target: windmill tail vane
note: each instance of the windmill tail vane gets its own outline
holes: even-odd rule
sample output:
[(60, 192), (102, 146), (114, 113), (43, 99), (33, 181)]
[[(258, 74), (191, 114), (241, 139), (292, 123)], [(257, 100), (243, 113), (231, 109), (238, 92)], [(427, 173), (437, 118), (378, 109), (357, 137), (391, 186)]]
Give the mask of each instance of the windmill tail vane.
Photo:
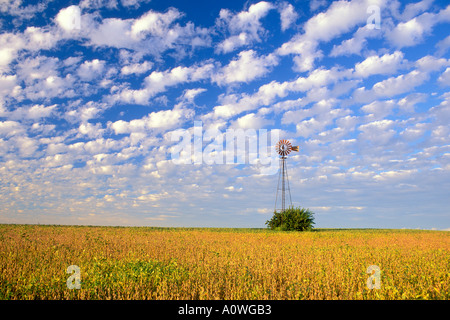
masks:
[(290, 206), (292, 206), (292, 202), (287, 171), (286, 160), (288, 155), (292, 151), (299, 152), (299, 146), (293, 146), (288, 140), (284, 140), (284, 139), (279, 141), (275, 147), (277, 152), (280, 156), (280, 166), (279, 175), (275, 205), (275, 211), (277, 211), (278, 191), (282, 190), (281, 191), (281, 207), (280, 212), (284, 212), (286, 204), (286, 193), (289, 194)]

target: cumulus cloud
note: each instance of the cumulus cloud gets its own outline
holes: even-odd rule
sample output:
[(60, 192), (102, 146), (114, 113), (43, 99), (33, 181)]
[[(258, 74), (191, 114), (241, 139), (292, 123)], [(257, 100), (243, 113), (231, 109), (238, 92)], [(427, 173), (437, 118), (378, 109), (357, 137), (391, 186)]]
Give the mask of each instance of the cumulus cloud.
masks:
[(396, 51), (391, 54), (386, 54), (380, 57), (378, 56), (371, 56), (367, 58), (363, 61), (355, 65), (355, 75), (363, 77), (368, 77), (372, 75), (381, 74), (395, 74), (404, 62), (404, 56), (403, 52)]
[[(315, 60), (323, 56), (322, 52), (317, 48), (320, 42), (330, 41), (332, 39), (350, 31), (355, 27), (367, 21), (366, 11), (370, 1), (353, 1), (349, 2), (343, 1), (338, 1), (332, 3), (326, 11), (319, 13), (308, 20), (304, 26), (304, 33), (295, 36), (289, 41), (285, 43), (278, 49), (277, 53), (281, 55), (286, 55), (293, 54), (298, 55), (294, 59), (296, 70), (301, 71), (307, 71), (313, 69)], [(338, 52), (333, 53), (338, 55)]]
[(284, 31), (291, 27), (294, 24), (298, 17), (298, 15), (294, 7), (290, 4), (286, 2), (283, 2), (280, 7), (279, 9), (280, 13), (281, 25), (281, 30)]
[(153, 112), (142, 118), (129, 121), (120, 120), (113, 122), (108, 125), (114, 132), (116, 134), (121, 134), (139, 132), (144, 132), (150, 130), (168, 130), (172, 128), (193, 117), (194, 113), (192, 109), (185, 108), (181, 103), (170, 110), (164, 110), (156, 112)]
[(252, 44), (256, 42), (260, 42), (265, 30), (262, 25), (260, 20), (267, 15), (269, 11), (275, 8), (273, 4), (263, 1), (252, 5), (251, 5), (247, 11), (242, 11), (234, 15), (229, 9), (222, 9), (219, 14), (219, 18), (217, 19), (216, 24), (230, 34), (228, 38), (218, 44), (216, 51), (220, 53), (226, 53), (231, 52), (240, 47)]
[(262, 128), (266, 126), (266, 125), (273, 124), (274, 120), (269, 120), (260, 115), (258, 115), (254, 113), (250, 113), (246, 115), (239, 118), (231, 123), (230, 128), (239, 129), (253, 129), (257, 130)]
[(79, 68), (77, 72), (78, 75), (84, 80), (91, 80), (96, 77), (103, 73), (105, 65), (105, 61), (97, 59), (95, 59), (91, 61), (85, 61)]
[(59, 11), (55, 18), (56, 23), (66, 32), (70, 32), (81, 29), (81, 10), (79, 6), (73, 5)]
[(394, 76), (376, 83), (373, 86), (370, 90), (366, 90), (365, 87), (361, 87), (353, 92), (353, 97), (356, 101), (363, 102), (367, 102), (376, 99), (380, 97), (394, 97), (401, 94), (408, 92), (413, 89), (421, 85), (426, 82), (429, 78), (429, 73), (417, 70), (413, 70), (406, 74), (402, 74), (398, 76)]
[(214, 80), (219, 84), (225, 84), (237, 82), (248, 82), (265, 75), (270, 71), (270, 68), (278, 64), (278, 60), (276, 56), (272, 54), (265, 56), (257, 56), (256, 52), (252, 50), (243, 51), (238, 54), (238, 59), (232, 60), (228, 65), (224, 67), (214, 76)]
[(157, 94), (165, 91), (168, 87), (175, 86), (180, 84), (194, 82), (210, 78), (215, 65), (207, 63), (199, 66), (183, 67), (179, 66), (170, 70), (162, 71), (154, 71), (144, 79), (143, 88), (139, 89), (132, 89), (128, 87), (111, 87), (112, 95), (107, 99), (113, 103), (126, 103), (147, 104), (150, 98), (151, 98)]
[(152, 63), (148, 61), (144, 61), (143, 63), (136, 63), (128, 65), (126, 65), (121, 68), (121, 74), (126, 75), (136, 74), (140, 74), (145, 73), (151, 69), (153, 65)]
[(387, 34), (389, 41), (398, 48), (413, 46), (423, 41), (424, 38), (429, 35), (436, 24), (450, 21), (450, 5), (445, 9), (443, 9), (437, 13), (426, 12), (405, 22), (399, 22), (392, 31)]
[(120, 49), (124, 48), (158, 57), (164, 52), (168, 50), (175, 49), (179, 55), (183, 56), (198, 47), (208, 46), (210, 42), (210, 36), (207, 28), (196, 27), (191, 21), (184, 26), (174, 22), (181, 18), (184, 15), (175, 8), (170, 8), (167, 12), (163, 13), (150, 10), (138, 18), (132, 19), (109, 18), (98, 21), (91, 15), (82, 16), (82, 24), (84, 17), (88, 32), (84, 35), (89, 39), (89, 43), (94, 46), (105, 47), (112, 47)]
[(352, 38), (344, 40), (338, 45), (334, 45), (332, 50), (329, 55), (332, 57), (352, 55), (361, 55), (362, 51), (367, 47), (368, 38), (378, 37), (380, 34), (378, 30), (369, 28), (365, 25), (365, 26), (361, 27), (354, 33)]
[(448, 68), (439, 76), (438, 81), (444, 86), (449, 86), (450, 84), (450, 68)]

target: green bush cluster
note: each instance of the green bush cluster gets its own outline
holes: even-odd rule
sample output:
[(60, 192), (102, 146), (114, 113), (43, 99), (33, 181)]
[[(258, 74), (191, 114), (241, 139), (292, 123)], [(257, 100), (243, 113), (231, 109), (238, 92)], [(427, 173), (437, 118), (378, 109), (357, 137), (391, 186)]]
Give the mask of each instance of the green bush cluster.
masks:
[(303, 208), (299, 207), (295, 208), (292, 206), (282, 212), (275, 212), (271, 219), (265, 222), (269, 229), (273, 230), (292, 231), (307, 231), (312, 230), (314, 222), (313, 212), (308, 209)]

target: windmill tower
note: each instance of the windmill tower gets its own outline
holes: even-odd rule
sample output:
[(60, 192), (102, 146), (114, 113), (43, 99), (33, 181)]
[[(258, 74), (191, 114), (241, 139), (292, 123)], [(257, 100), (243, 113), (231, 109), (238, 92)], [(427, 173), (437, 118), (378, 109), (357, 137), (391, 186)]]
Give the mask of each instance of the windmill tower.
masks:
[[(286, 202), (287, 198), (286, 196), (288, 193), (289, 199), (289, 205), (292, 206), (292, 201), (291, 196), (288, 176), (286, 162), (288, 154), (292, 151), (299, 151), (299, 146), (294, 146), (287, 140), (280, 140), (276, 146), (276, 150), (280, 157), (280, 167), (276, 198), (275, 205), (275, 212), (284, 212), (286, 208)], [(279, 200), (279, 193), (281, 197)]]

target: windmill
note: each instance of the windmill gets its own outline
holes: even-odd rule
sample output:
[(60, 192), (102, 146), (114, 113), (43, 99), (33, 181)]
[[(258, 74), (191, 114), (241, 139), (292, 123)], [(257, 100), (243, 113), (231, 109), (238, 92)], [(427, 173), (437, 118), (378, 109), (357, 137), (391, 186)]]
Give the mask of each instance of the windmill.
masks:
[[(275, 211), (284, 212), (286, 207), (286, 191), (289, 195), (289, 199), (291, 207), (292, 206), (292, 202), (289, 183), (286, 164), (287, 156), (291, 151), (299, 151), (299, 146), (294, 146), (287, 140), (282, 139), (277, 143), (275, 147), (277, 152), (280, 156), (280, 166), (278, 183), (277, 190), (275, 205)], [(277, 208), (278, 202), (278, 195), (280, 190), (281, 192), (281, 209)], [(281, 181), (281, 186), (279, 185)]]

